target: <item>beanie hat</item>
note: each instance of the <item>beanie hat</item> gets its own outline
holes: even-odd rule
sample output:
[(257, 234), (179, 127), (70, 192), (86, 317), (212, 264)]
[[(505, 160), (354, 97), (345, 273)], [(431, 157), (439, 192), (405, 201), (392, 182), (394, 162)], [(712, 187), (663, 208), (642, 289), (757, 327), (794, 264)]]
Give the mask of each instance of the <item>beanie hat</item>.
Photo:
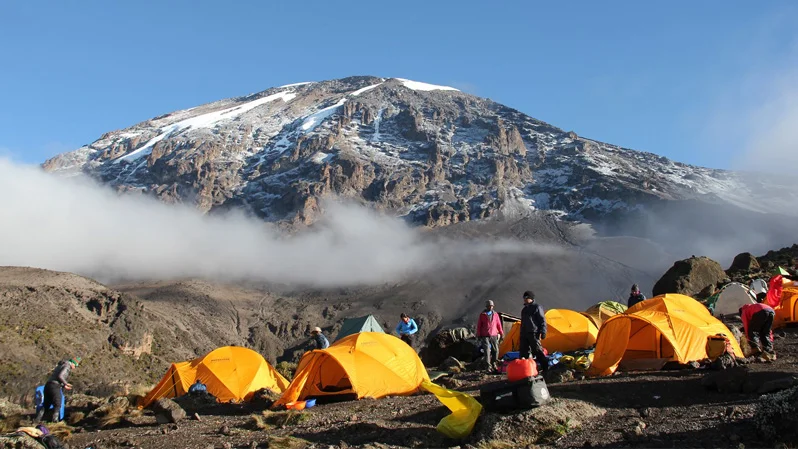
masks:
[(533, 300), (535, 299), (535, 295), (534, 292), (530, 291), (525, 291), (523, 295), (524, 300), (525, 299), (528, 298)]
[(80, 365), (81, 357), (76, 357), (69, 359), (69, 362), (73, 364), (76, 368), (77, 367)]

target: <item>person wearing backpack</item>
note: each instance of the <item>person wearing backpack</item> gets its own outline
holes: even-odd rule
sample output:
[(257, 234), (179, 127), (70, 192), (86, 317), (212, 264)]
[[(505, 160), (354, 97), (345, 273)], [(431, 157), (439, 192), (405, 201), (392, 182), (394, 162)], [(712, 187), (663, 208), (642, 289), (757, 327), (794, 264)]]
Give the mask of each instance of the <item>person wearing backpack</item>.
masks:
[(55, 368), (45, 384), (44, 389), (44, 396), (43, 407), (37, 412), (36, 421), (41, 422), (47, 413), (51, 419), (47, 421), (56, 422), (61, 420), (60, 412), (64, 399), (63, 390), (71, 390), (72, 386), (67, 380), (72, 370), (79, 366), (81, 359), (79, 356), (65, 361), (60, 361)]
[(766, 303), (767, 293), (759, 293), (756, 297), (757, 303), (743, 305), (739, 310), (740, 315), (749, 344), (755, 355), (760, 355), (763, 351), (765, 360), (776, 360), (776, 355), (773, 346), (773, 340), (772, 327), (775, 316), (775, 310)]

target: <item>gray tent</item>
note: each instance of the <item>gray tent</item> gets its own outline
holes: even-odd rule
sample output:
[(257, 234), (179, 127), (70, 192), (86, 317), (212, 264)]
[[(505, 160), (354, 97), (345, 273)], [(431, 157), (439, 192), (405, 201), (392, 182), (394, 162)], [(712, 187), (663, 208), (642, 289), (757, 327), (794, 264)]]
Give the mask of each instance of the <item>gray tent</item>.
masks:
[(373, 315), (369, 315), (361, 317), (346, 319), (343, 323), (341, 328), (335, 340), (336, 341), (350, 335), (362, 332), (377, 332), (384, 333), (383, 329)]

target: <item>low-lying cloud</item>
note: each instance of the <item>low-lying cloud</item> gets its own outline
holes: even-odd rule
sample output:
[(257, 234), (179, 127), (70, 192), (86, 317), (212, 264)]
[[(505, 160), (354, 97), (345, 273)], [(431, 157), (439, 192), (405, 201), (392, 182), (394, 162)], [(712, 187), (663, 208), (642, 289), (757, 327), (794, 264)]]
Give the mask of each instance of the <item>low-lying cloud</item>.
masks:
[(23, 166), (0, 159), (0, 195), (4, 218), (0, 223), (0, 265), (28, 266), (80, 273), (105, 280), (198, 277), (221, 280), (245, 279), (279, 283), (324, 286), (381, 283), (395, 281), (444, 265), (449, 266), (467, 262), (470, 257), (492, 253), (535, 252), (552, 255), (560, 251), (557, 247), (503, 242), (442, 242), (424, 238), (423, 233), (396, 219), (382, 216), (364, 208), (333, 203), (328, 205), (324, 220), (312, 229), (288, 236), (266, 223), (234, 213), (223, 216), (205, 216), (189, 206), (168, 205), (142, 195), (120, 195), (83, 177), (65, 178), (47, 174), (37, 167)]

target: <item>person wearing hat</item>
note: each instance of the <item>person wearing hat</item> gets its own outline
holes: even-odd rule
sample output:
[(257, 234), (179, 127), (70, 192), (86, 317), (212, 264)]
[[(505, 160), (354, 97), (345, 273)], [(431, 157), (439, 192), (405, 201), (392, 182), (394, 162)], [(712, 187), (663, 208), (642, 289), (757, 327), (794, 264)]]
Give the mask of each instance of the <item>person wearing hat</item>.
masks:
[(314, 341), (317, 350), (324, 349), (328, 348), (330, 344), (329, 343), (328, 339), (324, 336), (320, 327), (314, 327), (312, 331), (311, 330), (311, 335)]
[(480, 314), (478, 318), (476, 336), (485, 355), (489, 371), (493, 371), (497, 368), (498, 358), (498, 350), (499, 340), (504, 334), (501, 319), (494, 310), (494, 303), (491, 299), (485, 302), (485, 308)]
[(627, 305), (629, 309), (630, 308), (638, 303), (646, 300), (646, 296), (641, 293), (639, 288), (637, 284), (632, 284), (630, 295), (627, 301)]
[(521, 323), (519, 339), (520, 341), (520, 357), (525, 359), (534, 356), (535, 360), (540, 364), (542, 373), (548, 369), (548, 361), (545, 355), (541, 341), (546, 338), (547, 327), (544, 310), (541, 306), (535, 303), (535, 294), (531, 291), (526, 291), (523, 295), (524, 305), (521, 315)]
[[(44, 389), (44, 401), (43, 406), (37, 414), (36, 420), (39, 422), (44, 418), (45, 413), (49, 414), (52, 409), (52, 419), (47, 421), (56, 422), (61, 420), (60, 411), (64, 399), (63, 390), (71, 390), (72, 386), (67, 380), (72, 370), (79, 366), (81, 359), (80, 357), (75, 357), (65, 361), (60, 361), (55, 368), (45, 384)], [(56, 413), (59, 418), (55, 419)]]

